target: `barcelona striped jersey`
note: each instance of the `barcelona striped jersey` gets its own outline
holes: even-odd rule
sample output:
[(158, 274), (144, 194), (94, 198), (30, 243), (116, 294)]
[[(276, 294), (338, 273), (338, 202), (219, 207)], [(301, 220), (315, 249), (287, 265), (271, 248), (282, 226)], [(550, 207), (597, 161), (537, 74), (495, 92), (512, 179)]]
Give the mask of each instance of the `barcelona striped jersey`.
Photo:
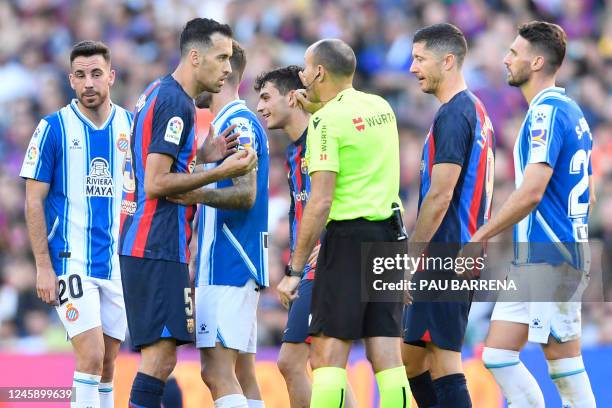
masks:
[[(288, 144), (286, 151), (286, 165), (288, 176), (289, 189), (291, 197), (289, 213), (290, 239), (290, 251), (293, 255), (297, 241), (298, 232), (302, 219), (303, 212), (310, 195), (310, 179), (306, 160), (307, 138), (307, 130), (305, 130), (298, 140)], [(304, 279), (313, 280), (316, 267), (316, 261), (312, 264), (307, 264), (304, 269)]]
[(123, 175), (122, 169), (128, 149), (132, 117), (131, 113), (113, 104), (108, 118), (102, 126), (98, 127), (82, 114), (75, 99), (68, 105), (41, 120), (34, 133), (28, 147), (20, 173), (21, 177), (50, 184), (48, 195), (44, 205), (48, 244), (51, 261), (56, 275), (79, 274), (101, 279), (120, 279), (117, 243)]
[(454, 243), (453, 250), (470, 241), (472, 236), (490, 217), (492, 195), (493, 191), (495, 139), (491, 122), (482, 103), (467, 89), (455, 95), (451, 100), (441, 106), (435, 116), (433, 124), (427, 136), (423, 150), (420, 173), (419, 209), (430, 188), (433, 165), (443, 163), (453, 163), (461, 166), (461, 172), (453, 193), (452, 199), (440, 226), (430, 242)]
[(169, 202), (165, 198), (147, 199), (144, 188), (145, 168), (148, 154), (153, 153), (166, 154), (174, 159), (170, 172), (179, 173), (191, 173), (195, 167), (197, 144), (195, 138), (195, 108), (194, 101), (170, 74), (149, 85), (138, 101), (134, 113), (134, 123), (131, 137), (129, 156), (124, 169), (125, 177), (121, 207), (121, 223), (119, 245), (119, 254), (128, 256), (188, 263), (190, 257), (189, 244), (192, 232), (191, 225), (195, 212), (195, 206), (186, 206)]

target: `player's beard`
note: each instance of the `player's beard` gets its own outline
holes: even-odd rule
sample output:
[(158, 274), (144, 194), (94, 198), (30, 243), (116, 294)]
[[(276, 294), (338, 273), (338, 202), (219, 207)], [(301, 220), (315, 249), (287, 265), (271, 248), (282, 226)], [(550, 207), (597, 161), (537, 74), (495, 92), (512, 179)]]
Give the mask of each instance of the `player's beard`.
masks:
[(507, 77), (507, 81), (508, 85), (515, 87), (521, 87), (530, 80), (531, 73), (527, 66), (522, 68), (524, 69), (518, 68), (515, 73), (508, 69), (509, 74)]
[(423, 89), (423, 93), (434, 94), (437, 92), (439, 86), (442, 81), (441, 74), (440, 76), (438, 72), (437, 74), (432, 74), (425, 78), (426, 83), (426, 87)]
[(107, 98), (99, 92), (95, 91), (93, 96), (96, 96), (92, 99), (92, 95), (88, 95), (82, 94), (77, 98), (82, 105), (88, 109), (94, 110), (101, 106), (104, 101)]

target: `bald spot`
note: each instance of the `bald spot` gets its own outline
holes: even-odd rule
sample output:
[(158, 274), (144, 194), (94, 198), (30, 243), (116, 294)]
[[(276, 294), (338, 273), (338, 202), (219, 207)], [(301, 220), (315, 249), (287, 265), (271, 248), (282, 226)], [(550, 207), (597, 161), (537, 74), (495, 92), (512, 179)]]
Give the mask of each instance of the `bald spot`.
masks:
[(350, 77), (354, 75), (356, 67), (356, 57), (351, 47), (343, 41), (338, 39), (324, 39), (313, 44), (309, 49), (313, 57), (313, 61), (315, 65), (321, 65), (334, 76), (345, 77)]

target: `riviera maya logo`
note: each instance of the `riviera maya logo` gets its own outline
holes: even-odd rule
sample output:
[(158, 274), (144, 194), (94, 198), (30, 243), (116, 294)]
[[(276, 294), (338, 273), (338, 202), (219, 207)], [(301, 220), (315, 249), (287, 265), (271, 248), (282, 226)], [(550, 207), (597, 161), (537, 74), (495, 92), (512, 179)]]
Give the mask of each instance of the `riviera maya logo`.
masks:
[(89, 174), (86, 178), (85, 183), (85, 190), (86, 196), (95, 197), (113, 197), (114, 188), (112, 176), (109, 171), (109, 163), (103, 158), (97, 157), (92, 160), (90, 164)]

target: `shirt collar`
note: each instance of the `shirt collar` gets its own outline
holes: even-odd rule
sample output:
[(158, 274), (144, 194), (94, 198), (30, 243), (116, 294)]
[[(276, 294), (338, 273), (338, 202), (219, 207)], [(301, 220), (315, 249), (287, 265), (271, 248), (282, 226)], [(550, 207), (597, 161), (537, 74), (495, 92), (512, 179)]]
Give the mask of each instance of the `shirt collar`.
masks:
[(543, 89), (531, 100), (530, 107), (534, 106), (542, 100), (545, 94), (552, 92), (560, 93), (564, 95), (565, 95), (565, 88), (558, 87), (554, 86)]
[(79, 118), (93, 129), (96, 130), (101, 130), (106, 128), (112, 120), (114, 116), (115, 110), (115, 105), (111, 102), (111, 110), (107, 118), (103, 124), (99, 127), (97, 126), (79, 110), (78, 106), (79, 102), (77, 98), (73, 98), (70, 104), (72, 108), (75, 113)]
[(352, 87), (349, 87), (339, 92), (333, 99), (334, 100), (335, 100), (339, 99), (342, 95), (350, 93), (355, 91), (356, 90)]

